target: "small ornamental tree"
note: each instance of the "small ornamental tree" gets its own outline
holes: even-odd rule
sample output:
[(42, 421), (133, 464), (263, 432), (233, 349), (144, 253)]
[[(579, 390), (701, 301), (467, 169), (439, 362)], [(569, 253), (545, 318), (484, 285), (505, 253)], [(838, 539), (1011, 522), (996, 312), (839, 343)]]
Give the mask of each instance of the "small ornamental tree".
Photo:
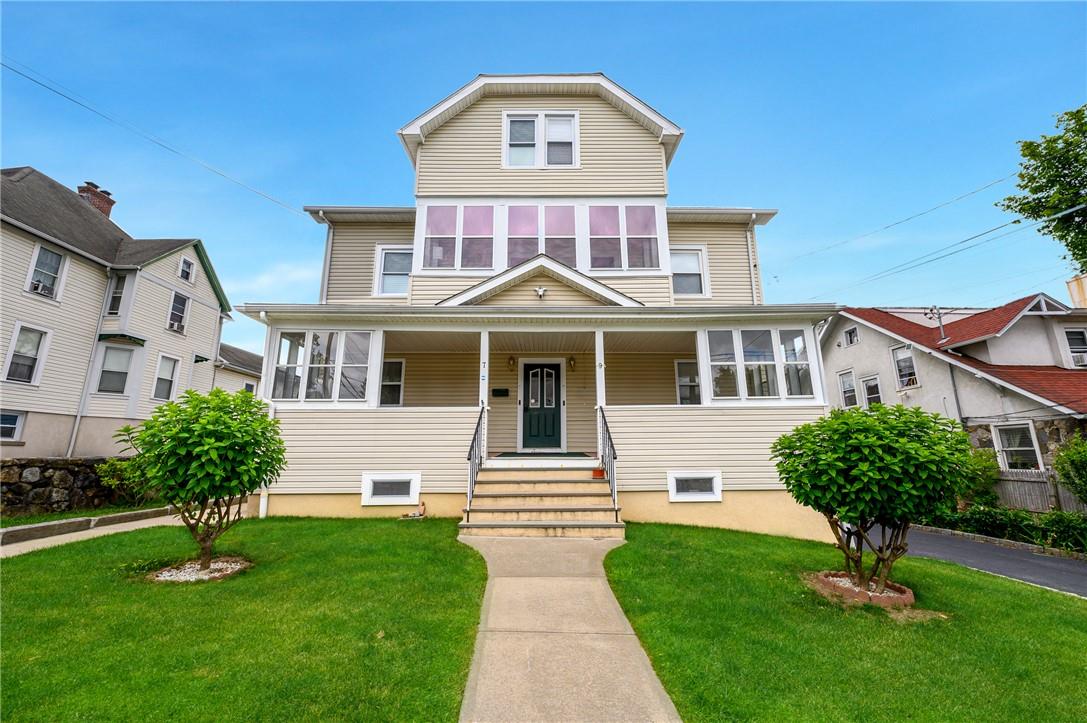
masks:
[(1062, 484), (1075, 494), (1080, 500), (1087, 504), (1087, 437), (1077, 433), (1065, 442), (1055, 455), (1053, 464)]
[[(906, 538), (912, 521), (954, 505), (957, 492), (968, 482), (971, 449), (967, 435), (956, 421), (914, 407), (874, 405), (867, 409), (834, 410), (827, 416), (799, 427), (779, 438), (772, 447), (772, 455), (785, 486), (797, 501), (822, 513), (828, 521), (838, 548), (844, 553), (846, 570), (855, 586), (867, 591), (871, 582), (876, 592), (882, 593), (895, 562), (907, 552)], [(875, 554), (874, 562), (867, 568), (863, 557), (865, 545)], [(880, 524), (878, 536), (872, 529)]]
[(285, 446), (278, 434), (278, 420), (269, 417), (263, 403), (246, 390), (231, 394), (216, 388), (206, 395), (188, 390), (179, 401), (164, 404), (155, 409), (151, 417), (136, 428), (127, 425), (115, 435), (137, 453), (146, 490), (177, 507), (181, 518), (200, 548), (200, 569), (209, 569), (215, 540), (239, 520), (245, 496), (272, 482), (286, 466)]

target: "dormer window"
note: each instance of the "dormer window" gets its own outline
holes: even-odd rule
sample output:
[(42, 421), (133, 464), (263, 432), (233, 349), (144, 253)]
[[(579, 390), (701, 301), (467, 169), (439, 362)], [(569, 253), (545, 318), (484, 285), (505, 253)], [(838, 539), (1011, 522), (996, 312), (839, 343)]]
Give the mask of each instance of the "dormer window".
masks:
[(572, 168), (578, 166), (578, 114), (574, 112), (527, 111), (527, 112), (506, 112), (504, 129), (505, 145), (504, 167), (509, 168)]

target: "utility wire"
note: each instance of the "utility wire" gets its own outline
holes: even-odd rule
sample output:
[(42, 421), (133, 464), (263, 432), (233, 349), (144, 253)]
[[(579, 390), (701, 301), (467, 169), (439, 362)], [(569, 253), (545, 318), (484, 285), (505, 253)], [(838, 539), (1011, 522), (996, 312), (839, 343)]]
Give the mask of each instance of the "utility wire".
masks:
[[(5, 61), (0, 61), (2, 67), (123, 129), (128, 131), (235, 184), (299, 216), (308, 217), (304, 212), (234, 177), (222, 170), (198, 158), (139, 128), (95, 108), (89, 103), (78, 99), (75, 95), (55, 87), (51, 84), (38, 79), (14, 67)], [(45, 76), (17, 61), (13, 61), (43, 78)]]
[(1020, 415), (1048, 409), (1054, 409), (1057, 407), (1068, 407), (1072, 404), (1087, 401), (1087, 397), (1079, 397), (1049, 404), (1012, 412), (994, 415), (966, 415), (970, 419), (1016, 419)]

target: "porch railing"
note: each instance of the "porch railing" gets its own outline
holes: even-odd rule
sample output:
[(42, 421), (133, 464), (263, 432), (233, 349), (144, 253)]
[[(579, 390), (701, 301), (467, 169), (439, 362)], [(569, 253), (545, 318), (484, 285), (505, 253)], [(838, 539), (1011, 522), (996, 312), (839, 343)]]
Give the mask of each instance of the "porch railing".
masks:
[(469, 521), (470, 513), (478, 471), (482, 468), (484, 457), (484, 434), (486, 419), (486, 407), (481, 407), (467, 456), (468, 468), (467, 507), (465, 522)]
[(617, 488), (615, 466), (617, 455), (604, 410), (601, 406), (598, 410), (598, 422), (599, 432), (598, 437), (600, 444), (600, 463), (609, 481), (616, 523), (620, 521), (617, 503)]

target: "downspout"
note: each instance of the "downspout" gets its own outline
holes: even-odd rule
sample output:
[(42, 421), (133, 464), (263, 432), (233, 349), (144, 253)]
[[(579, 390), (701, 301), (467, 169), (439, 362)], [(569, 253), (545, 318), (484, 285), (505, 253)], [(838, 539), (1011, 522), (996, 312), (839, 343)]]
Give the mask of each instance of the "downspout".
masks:
[(957, 417), (961, 424), (965, 421), (962, 413), (960, 401), (955, 374), (955, 369), (954, 365), (948, 364), (950, 378), (956, 409)]
[(333, 234), (333, 228), (332, 224), (326, 217), (323, 209), (319, 209), (318, 215), (327, 227), (326, 238), (326, 246), (324, 256), (322, 274), (319, 295), (319, 300), (322, 304), (327, 303), (327, 294), (328, 278), (330, 269)]
[(107, 265), (105, 269), (106, 281), (105, 291), (93, 338), (82, 390), (65, 456), (69, 458), (73, 455), (79, 428), (85, 412), (89, 390), (90, 378), (93, 368), (93, 362), (97, 348), (103, 320), (109, 299), (110, 274), (113, 268)]
[(750, 279), (752, 290), (752, 303), (757, 304), (762, 303), (762, 297), (760, 279), (757, 270), (758, 264), (757, 251), (755, 246), (753, 229), (757, 219), (757, 215), (752, 212), (750, 220), (746, 228), (746, 236), (749, 265)]

